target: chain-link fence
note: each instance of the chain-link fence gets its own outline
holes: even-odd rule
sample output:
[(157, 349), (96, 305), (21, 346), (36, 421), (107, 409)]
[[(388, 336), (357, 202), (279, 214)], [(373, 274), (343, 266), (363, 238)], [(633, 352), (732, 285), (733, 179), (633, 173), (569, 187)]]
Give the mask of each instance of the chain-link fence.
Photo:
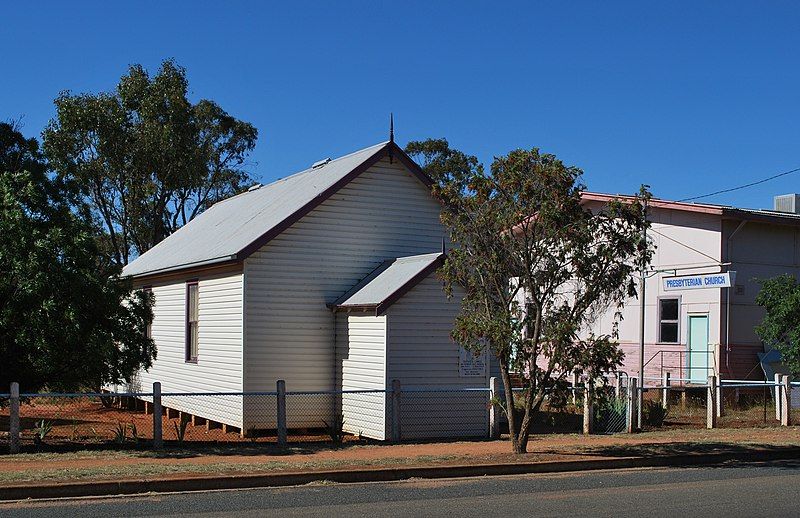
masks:
[[(283, 445), (295, 442), (329, 442), (431, 440), (495, 437), (509, 431), (504, 392), (495, 381), (488, 387), (399, 387), (399, 383), (387, 390), (287, 391), (283, 388), (273, 392), (221, 393), (162, 393), (32, 394), (0, 394), (0, 433), (4, 432), (12, 445), (18, 436), (17, 448), (120, 446), (157, 447), (160, 442), (168, 445), (252, 442)], [(790, 401), (791, 409), (800, 410), (800, 382), (787, 392), (785, 383), (724, 380), (713, 385), (676, 385), (646, 386), (642, 393), (641, 429), (776, 426), (792, 421), (781, 409), (781, 401)], [(618, 376), (595, 384), (591, 420), (593, 433), (620, 433), (634, 427), (637, 394), (634, 381)], [(585, 386), (580, 384), (547, 392), (530, 428), (532, 434), (573, 433), (585, 430), (584, 408)], [(523, 419), (526, 389), (513, 389), (518, 420)]]
[(486, 437), (488, 433), (490, 402), (490, 389), (483, 387), (477, 388), (418, 388), (402, 389), (400, 396), (400, 410), (399, 414), (401, 439), (446, 439)]
[(643, 394), (642, 422), (640, 427), (644, 430), (651, 430), (661, 428), (730, 428), (776, 426), (781, 425), (780, 395), (785, 390), (782, 383), (767, 381), (736, 380), (711, 378), (713, 385), (692, 383), (688, 380), (672, 380), (675, 384), (646, 387)]
[(594, 432), (607, 434), (620, 433), (626, 431), (628, 423), (629, 388), (623, 380), (618, 378), (614, 386), (609, 385), (601, 387), (597, 391), (597, 395), (594, 407), (595, 414), (594, 427)]
[(717, 425), (721, 427), (728, 427), (779, 426), (781, 421), (780, 409), (776, 402), (776, 396), (779, 401), (781, 387), (773, 382), (741, 382), (723, 381), (719, 387), (719, 400), (720, 410), (718, 414)]
[[(582, 430), (583, 414), (583, 386), (569, 387), (562, 390), (547, 390), (537, 413), (533, 417), (530, 430), (532, 434), (571, 433), (578, 433)], [(509, 431), (505, 393), (501, 389), (493, 398), (499, 417), (498, 421), (500, 434), (505, 434)], [(527, 389), (517, 387), (512, 389), (517, 417), (517, 428), (518, 430), (524, 417), (525, 401), (529, 394)], [(533, 394), (536, 400), (537, 394)]]

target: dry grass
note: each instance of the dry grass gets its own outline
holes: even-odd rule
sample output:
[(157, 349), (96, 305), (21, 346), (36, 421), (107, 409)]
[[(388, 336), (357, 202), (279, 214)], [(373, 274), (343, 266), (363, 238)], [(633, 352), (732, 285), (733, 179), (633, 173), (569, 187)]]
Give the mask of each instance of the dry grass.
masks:
[(180, 464), (156, 463), (142, 463), (113, 466), (103, 466), (79, 468), (36, 469), (0, 472), (0, 483), (71, 481), (141, 478), (176, 475), (214, 474), (218, 475), (253, 474), (293, 471), (316, 471), (345, 468), (387, 467), (414, 464), (423, 464), (432, 465), (456, 460), (456, 456), (442, 455), (444, 456), (423, 456), (412, 458), (385, 458), (355, 461), (335, 460), (324, 460), (312, 462), (294, 462), (276, 461), (252, 463), (221, 462), (217, 463), (199, 464), (184, 463)]

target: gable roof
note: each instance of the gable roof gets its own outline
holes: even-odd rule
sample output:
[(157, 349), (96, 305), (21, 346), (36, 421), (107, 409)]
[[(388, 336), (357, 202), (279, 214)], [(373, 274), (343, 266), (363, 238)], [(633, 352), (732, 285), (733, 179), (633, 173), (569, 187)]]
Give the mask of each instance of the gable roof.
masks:
[(329, 306), (334, 310), (374, 310), (376, 315), (382, 314), (395, 302), (422, 280), (432, 273), (443, 263), (445, 255), (440, 252), (434, 253), (393, 259), (385, 261), (364, 279)]
[(305, 170), (267, 185), (259, 187), (218, 202), (129, 264), (122, 271), (123, 276), (146, 276), (201, 267), (239, 262), (260, 248), (385, 156), (395, 157), (428, 187), (433, 182), (395, 142), (387, 141), (330, 161), (322, 161)]

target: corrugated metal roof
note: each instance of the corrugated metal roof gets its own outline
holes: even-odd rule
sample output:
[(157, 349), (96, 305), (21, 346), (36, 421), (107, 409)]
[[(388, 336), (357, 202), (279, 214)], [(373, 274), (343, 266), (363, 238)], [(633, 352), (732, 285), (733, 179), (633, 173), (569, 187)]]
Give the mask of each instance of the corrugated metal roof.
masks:
[(379, 312), (398, 298), (414, 285), (440, 265), (444, 257), (442, 252), (405, 257), (384, 261), (377, 269), (332, 304), (333, 308), (377, 308)]
[(276, 228), (308, 204), (313, 202), (354, 170), (388, 146), (384, 142), (310, 168), (262, 187), (242, 193), (217, 203), (125, 267), (122, 275), (140, 275), (166, 272), (193, 266), (205, 266), (236, 259), (238, 254), (271, 230)]
[[(652, 207), (714, 214), (732, 218), (751, 218), (770, 223), (792, 225), (800, 224), (800, 214), (764, 209), (756, 209), (742, 208), (726, 205), (710, 203), (683, 202), (652, 198), (648, 204)], [(596, 193), (585, 191), (581, 194), (583, 199), (589, 201), (609, 201), (613, 199), (632, 200), (633, 196), (627, 195)]]
[(750, 214), (760, 216), (783, 219), (789, 222), (796, 222), (800, 221), (800, 214), (764, 209), (755, 209), (733, 208), (730, 210), (746, 214)]

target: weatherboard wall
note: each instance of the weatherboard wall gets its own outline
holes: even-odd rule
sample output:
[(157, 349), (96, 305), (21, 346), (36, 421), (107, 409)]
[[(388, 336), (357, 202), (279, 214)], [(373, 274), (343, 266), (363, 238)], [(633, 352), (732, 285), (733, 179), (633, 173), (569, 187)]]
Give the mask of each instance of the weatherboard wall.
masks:
[(385, 315), (378, 316), (364, 312), (338, 312), (336, 324), (337, 387), (342, 390), (341, 409), (345, 431), (380, 440), (386, 439), (386, 395), (382, 393), (362, 392), (357, 394), (351, 391), (385, 390), (387, 386), (386, 379), (386, 342), (387, 320)]
[(489, 396), (485, 391), (465, 392), (463, 388), (486, 388), (489, 383), (491, 355), (487, 355), (486, 369), (483, 376), (462, 376), (459, 364), (460, 349), (450, 336), (460, 306), (461, 294), (459, 289), (449, 301), (443, 291), (441, 282), (434, 273), (419, 283), (387, 310), (387, 382), (389, 387), (394, 379), (399, 380), (404, 391), (401, 397), (401, 433), (403, 438), (467, 437), (484, 436), (487, 432)]
[[(247, 391), (273, 390), (278, 379), (286, 380), (288, 390), (329, 390), (335, 386), (334, 349), (334, 316), (328, 306), (386, 259), (438, 251), (446, 232), (439, 220), (440, 205), (434, 200), (425, 186), (396, 160), (391, 164), (388, 158), (379, 161), (245, 260), (245, 317), (244, 386)], [(306, 425), (319, 425), (317, 418)], [(317, 410), (326, 415), (321, 405)]]
[[(243, 277), (241, 272), (227, 273), (211, 273), (197, 276), (199, 292), (198, 358), (196, 364), (185, 360), (186, 278), (151, 283), (155, 300), (152, 336), (157, 348), (157, 357), (150, 369), (139, 373), (131, 389), (151, 392), (153, 382), (161, 382), (162, 393), (242, 392), (243, 388)], [(242, 427), (243, 406), (241, 396), (188, 396), (172, 397), (166, 395), (161, 398), (163, 406), (233, 426)]]

